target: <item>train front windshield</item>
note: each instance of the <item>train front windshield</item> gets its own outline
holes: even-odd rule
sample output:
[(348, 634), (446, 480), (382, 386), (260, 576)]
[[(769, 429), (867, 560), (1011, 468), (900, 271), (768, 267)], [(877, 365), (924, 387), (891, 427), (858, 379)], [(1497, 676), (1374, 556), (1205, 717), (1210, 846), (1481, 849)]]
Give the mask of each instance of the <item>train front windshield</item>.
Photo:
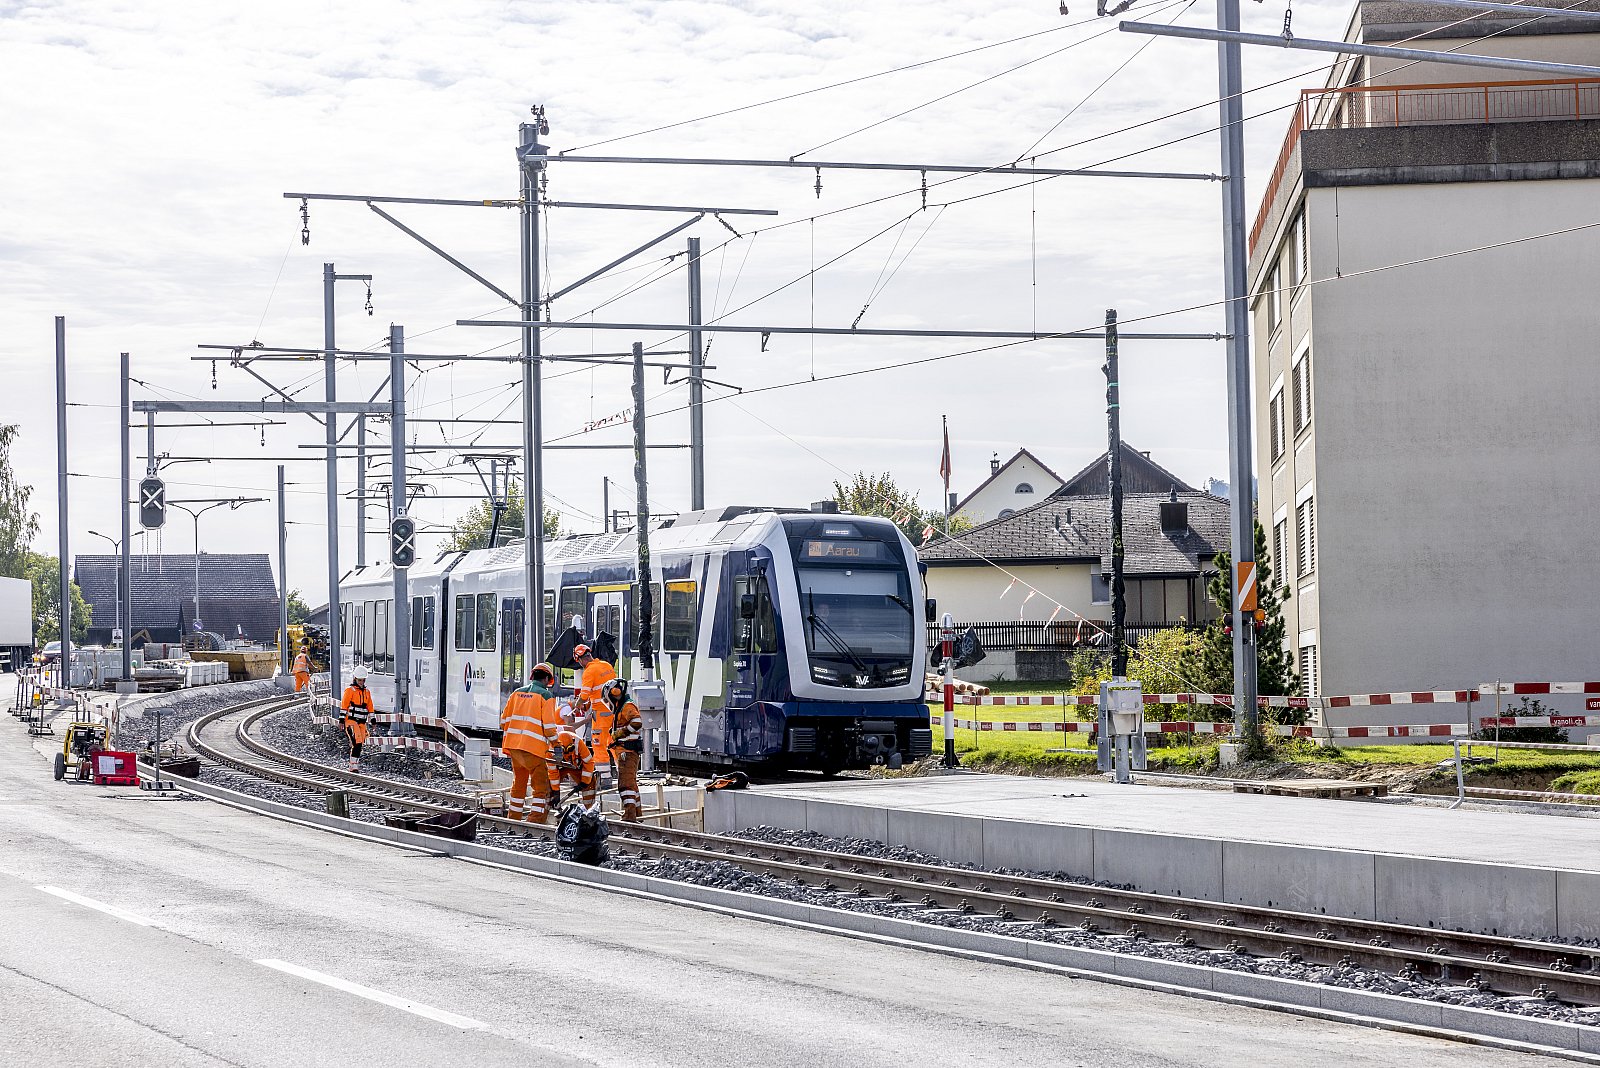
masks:
[(875, 539), (802, 538), (796, 546), (796, 569), (801, 605), (801, 621), (814, 682), (857, 688), (898, 686), (908, 682), (913, 656), (916, 618), (908, 573), (897, 547)]

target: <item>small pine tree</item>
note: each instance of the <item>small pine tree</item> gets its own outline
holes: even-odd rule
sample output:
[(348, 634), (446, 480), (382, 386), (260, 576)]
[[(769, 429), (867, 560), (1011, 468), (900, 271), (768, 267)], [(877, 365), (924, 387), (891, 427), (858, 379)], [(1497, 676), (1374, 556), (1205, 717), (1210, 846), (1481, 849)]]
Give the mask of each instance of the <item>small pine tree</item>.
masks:
[[(1262, 524), (1255, 522), (1254, 527), (1258, 604), (1265, 612), (1265, 626), (1256, 633), (1258, 694), (1290, 696), (1297, 693), (1300, 681), (1293, 668), (1292, 653), (1285, 648), (1286, 623), (1283, 618), (1280, 593), (1273, 581), (1272, 564)], [(1203, 656), (1204, 674), (1219, 692), (1231, 692), (1233, 685), (1233, 638), (1225, 629), (1231, 616), (1232, 561), (1229, 552), (1221, 552), (1214, 558), (1218, 571), (1207, 586), (1210, 596), (1219, 606), (1221, 614), (1206, 630)]]

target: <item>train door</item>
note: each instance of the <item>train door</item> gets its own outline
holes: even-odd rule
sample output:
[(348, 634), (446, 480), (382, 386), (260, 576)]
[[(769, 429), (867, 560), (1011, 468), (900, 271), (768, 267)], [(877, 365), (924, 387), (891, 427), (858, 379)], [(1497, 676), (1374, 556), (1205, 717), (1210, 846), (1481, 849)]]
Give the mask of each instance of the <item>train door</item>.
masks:
[(527, 677), (524, 649), (525, 643), (525, 599), (521, 597), (501, 597), (500, 603), (500, 690), (502, 703), (509, 698), (510, 694), (524, 682)]
[(626, 586), (590, 587), (592, 600), (589, 638), (595, 642), (603, 632), (611, 634), (615, 640), (619, 651), (628, 645), (624, 628), (625, 608), (630, 587)]
[(730, 617), (733, 621), (733, 637), (729, 671), (728, 706), (733, 708), (745, 707), (759, 700), (776, 667), (778, 644), (773, 604), (764, 561), (752, 560), (732, 577)]

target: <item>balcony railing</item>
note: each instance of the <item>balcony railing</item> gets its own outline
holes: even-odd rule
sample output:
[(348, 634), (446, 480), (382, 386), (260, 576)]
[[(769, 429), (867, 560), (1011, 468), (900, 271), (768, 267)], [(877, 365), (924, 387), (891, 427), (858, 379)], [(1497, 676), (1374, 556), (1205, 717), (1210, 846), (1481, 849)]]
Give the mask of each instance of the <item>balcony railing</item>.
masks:
[(1554, 80), (1371, 86), (1303, 90), (1249, 237), (1252, 252), (1260, 237), (1293, 151), (1303, 130), (1344, 129), (1433, 125), (1454, 125), (1600, 118), (1600, 79)]

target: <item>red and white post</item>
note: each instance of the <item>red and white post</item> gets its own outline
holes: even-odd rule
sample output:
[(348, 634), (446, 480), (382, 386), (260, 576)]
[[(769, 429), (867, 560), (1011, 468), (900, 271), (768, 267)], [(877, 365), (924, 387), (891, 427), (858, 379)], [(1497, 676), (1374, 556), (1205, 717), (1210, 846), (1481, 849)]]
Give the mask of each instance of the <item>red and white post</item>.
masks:
[(955, 633), (953, 627), (953, 616), (947, 612), (942, 619), (942, 640), (943, 712), (942, 727), (944, 739), (944, 754), (943, 767), (954, 768), (958, 766), (956, 755), (954, 735), (954, 689)]

